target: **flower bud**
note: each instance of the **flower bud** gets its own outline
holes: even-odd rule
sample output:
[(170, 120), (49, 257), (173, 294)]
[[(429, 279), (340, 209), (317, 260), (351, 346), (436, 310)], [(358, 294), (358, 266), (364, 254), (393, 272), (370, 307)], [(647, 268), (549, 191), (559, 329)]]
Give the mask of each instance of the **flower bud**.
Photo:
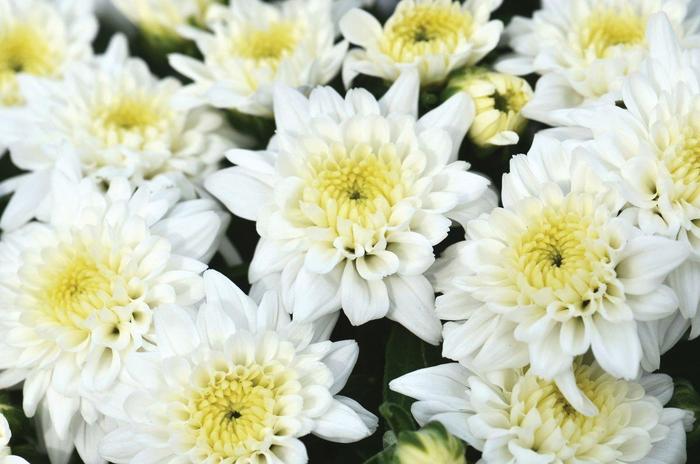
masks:
[(397, 464), (467, 464), (464, 445), (459, 439), (447, 432), (442, 424), (435, 422), (427, 425), (422, 429), (416, 432), (402, 432), (399, 437), (393, 461)]
[(529, 84), (524, 79), (514, 76), (490, 71), (483, 68), (462, 69), (453, 75), (449, 81), (444, 96), (448, 97), (460, 91), (467, 93), (474, 100), (476, 115), (469, 131), (469, 138), (478, 146), (493, 145), (512, 145), (517, 143), (519, 139), (519, 133), (525, 128), (527, 121), (521, 114), (522, 109), (532, 97), (533, 92)]

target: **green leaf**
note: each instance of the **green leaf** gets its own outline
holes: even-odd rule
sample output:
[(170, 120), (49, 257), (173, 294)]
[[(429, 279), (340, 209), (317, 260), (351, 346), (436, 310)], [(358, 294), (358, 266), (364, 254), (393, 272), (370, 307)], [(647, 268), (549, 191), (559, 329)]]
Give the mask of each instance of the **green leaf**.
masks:
[(379, 412), (386, 421), (390, 428), (397, 434), (402, 431), (412, 430), (416, 430), (416, 425), (410, 412), (404, 407), (394, 403), (385, 402), (379, 407)]
[(385, 356), (384, 389), (384, 402), (392, 403), (410, 410), (410, 406), (414, 400), (398, 393), (391, 391), (388, 386), (390, 381), (410, 372), (427, 367), (433, 366), (441, 362), (440, 348), (427, 344), (398, 324), (393, 324), (387, 345)]
[(364, 464), (392, 464), (395, 450), (395, 446), (391, 446), (393, 447), (388, 448), (377, 454), (372, 457), (364, 462)]

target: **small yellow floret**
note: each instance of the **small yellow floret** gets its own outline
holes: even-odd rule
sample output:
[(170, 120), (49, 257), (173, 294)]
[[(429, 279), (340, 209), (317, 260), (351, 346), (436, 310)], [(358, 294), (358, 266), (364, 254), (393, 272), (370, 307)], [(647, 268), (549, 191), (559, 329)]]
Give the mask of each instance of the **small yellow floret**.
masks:
[(630, 9), (619, 11), (611, 9), (600, 9), (591, 14), (579, 32), (580, 41), (582, 49), (586, 54), (591, 53), (598, 58), (607, 57), (615, 47), (636, 45), (642, 43), (645, 37), (646, 19)]

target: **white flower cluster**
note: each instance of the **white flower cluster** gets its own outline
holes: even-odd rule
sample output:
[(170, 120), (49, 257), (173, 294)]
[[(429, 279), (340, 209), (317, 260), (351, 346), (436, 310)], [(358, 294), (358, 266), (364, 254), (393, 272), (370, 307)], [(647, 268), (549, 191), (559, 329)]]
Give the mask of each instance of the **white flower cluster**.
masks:
[[(546, 0), (532, 18), (515, 18), (507, 28), (492, 16), (501, 0), (401, 0), (384, 24), (363, 8), (373, 2), (318, 0), (112, 0), (115, 6), (148, 38), (151, 53), (161, 45), (178, 77), (160, 77), (141, 59), (130, 55), (126, 36), (115, 34), (102, 54), (92, 52), (98, 23), (83, 0), (0, 0), (0, 149), (22, 173), (0, 183), (0, 194), (12, 194), (0, 220), (0, 388), (21, 387), (24, 415), (36, 418), (42, 445), (53, 464), (66, 464), (75, 449), (85, 464), (303, 464), (310, 459), (302, 439), (310, 434), (337, 443), (357, 442), (375, 433), (379, 419), (343, 393), (361, 349), (354, 340), (330, 341), (341, 312), (354, 327), (387, 317), (455, 361), (411, 372), (389, 382), (390, 389), (416, 399), (411, 411), (419, 424), (441, 424), (397, 443), (397, 460), (435, 462), (436, 456), (464, 463), (464, 447), (445, 430), (482, 453), (482, 464), (684, 464), (692, 413), (672, 407), (673, 379), (659, 372), (661, 356), (686, 335), (700, 336), (700, 7), (689, 0)], [(254, 222), (260, 237), (248, 270), (249, 295), (208, 265), (215, 255), (231, 256), (230, 214)], [(516, 155), (497, 185), (464, 162), (464, 151), (492, 154), (524, 136), (529, 119), (557, 126), (537, 133), (527, 154)], [(25, 459), (10, 455), (10, 426), (0, 414), (0, 464), (23, 464)], [(485, 58), (501, 42), (516, 51), (489, 68)], [(464, 240), (442, 249), (453, 225), (464, 228)], [(273, 137), (261, 141), (251, 125), (275, 127)], [(359, 86), (366, 82), (385, 89), (380, 97)], [(533, 91), (524, 75), (540, 75)], [(427, 93), (440, 101), (426, 110)]]

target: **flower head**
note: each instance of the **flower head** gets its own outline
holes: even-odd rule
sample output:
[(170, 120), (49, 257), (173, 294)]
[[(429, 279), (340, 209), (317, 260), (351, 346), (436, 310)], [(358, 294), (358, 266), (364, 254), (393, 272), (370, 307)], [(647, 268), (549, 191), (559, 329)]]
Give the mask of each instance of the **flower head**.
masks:
[(339, 70), (347, 48), (346, 41), (334, 45), (335, 36), (331, 0), (288, 0), (274, 4), (266, 4), (259, 0), (232, 0), (230, 6), (212, 5), (207, 16), (207, 25), (211, 32), (190, 28), (181, 28), (182, 35), (195, 41), (203, 56), (203, 62), (181, 55), (171, 55), (171, 66), (195, 82), (185, 88), (183, 96), (193, 104), (208, 104), (215, 107), (235, 110), (242, 113), (268, 117), (272, 116), (272, 88), (276, 82), (298, 88), (311, 87), (329, 82)]
[(154, 353), (134, 353), (127, 362), (128, 372), (134, 383), (127, 395), (121, 426), (105, 438), (100, 450), (107, 459), (118, 464), (140, 461), (141, 456), (158, 454), (162, 460), (189, 463), (211, 462), (244, 463), (307, 463), (306, 449), (298, 438), (311, 433), (328, 440), (340, 442), (356, 441), (371, 435), (378, 420), (351, 399), (337, 395), (344, 385), (357, 359), (358, 347), (351, 341), (333, 343), (319, 338), (313, 325), (292, 322), (272, 291), (264, 296), (259, 307), (221, 274), (208, 270), (204, 275), (206, 302), (195, 315), (182, 308), (173, 306), (161, 309), (154, 315), (159, 349)]
[(80, 2), (52, 2), (44, 0), (0, 0), (0, 107), (11, 107), (23, 104), (25, 99), (18, 81), (18, 76), (29, 75), (45, 78), (61, 79), (65, 69), (70, 63), (88, 59), (92, 53), (91, 43), (97, 31), (97, 23), (88, 8), (77, 7)]
[(207, 173), (215, 169), (225, 150), (231, 146), (221, 116), (206, 110), (182, 110), (174, 105), (173, 98), (181, 86), (174, 78), (159, 79), (152, 75), (141, 59), (129, 58), (125, 38), (118, 35), (111, 43), (106, 53), (90, 63), (74, 66), (66, 71), (63, 83), (33, 81), (27, 97), (27, 104), (21, 115), (14, 115), (3, 121), (12, 137), (9, 142), (12, 158), (16, 165), (33, 172), (20, 186), (3, 217), (2, 226), (6, 229), (16, 228), (31, 217), (44, 198), (35, 185), (47, 182), (49, 174), (66, 146), (78, 156), (83, 175), (107, 183), (114, 177), (127, 177), (135, 186), (160, 176), (167, 176), (182, 185), (184, 195), (192, 196), (192, 188)]
[(613, 102), (619, 100), (621, 87), (625, 76), (636, 71), (648, 52), (645, 30), (650, 17), (659, 12), (666, 13), (679, 33), (690, 35), (696, 33), (693, 18), (689, 17), (689, 0), (573, 0), (546, 2), (541, 10), (535, 12), (532, 19), (516, 17), (507, 29), (511, 46), (516, 52), (515, 56), (502, 61), (496, 68), (501, 71), (519, 75), (534, 73), (542, 75), (537, 85), (534, 97), (524, 110), (526, 117), (555, 125), (566, 124), (566, 114), (557, 111), (603, 101)]
[[(678, 293), (681, 316), (692, 321), (691, 338), (700, 335), (700, 295), (697, 290), (696, 282), (700, 273), (700, 121), (698, 114), (700, 107), (700, 53), (694, 48), (683, 50), (668, 18), (660, 14), (651, 19), (648, 33), (649, 57), (635, 74), (626, 81), (622, 90), (623, 109), (610, 104), (596, 109), (570, 111), (571, 122), (590, 130), (592, 138), (582, 143), (586, 152), (612, 180), (627, 202), (624, 212), (644, 233), (670, 238), (687, 247), (692, 257), (668, 277), (668, 284)], [(650, 362), (649, 369), (658, 368), (658, 351)], [(677, 339), (684, 333), (685, 327), (677, 326)]]
[(497, 46), (503, 26), (499, 20), (489, 21), (489, 16), (500, 4), (501, 0), (471, 0), (464, 3), (448, 0), (402, 0), (397, 6), (395, 11), (383, 27), (372, 15), (359, 9), (351, 10), (341, 20), (340, 27), (345, 39), (362, 48), (350, 51), (344, 65), (343, 78), (347, 87), (358, 74), (365, 74), (393, 81), (406, 69), (415, 67), (420, 71), (421, 85), (439, 83), (446, 79), (449, 72), (466, 65), (473, 65)]
[(521, 113), (522, 108), (527, 104), (532, 97), (532, 90), (526, 80), (517, 77), (477, 68), (464, 70), (455, 74), (449, 79), (445, 93), (450, 96), (456, 92), (465, 92), (474, 100), (476, 111), (476, 116), (469, 130), (469, 137), (476, 144), (481, 146), (490, 145), (512, 145), (517, 143), (519, 139), (519, 134), (525, 127), (527, 122)]
[(686, 462), (685, 445), (685, 429), (692, 424), (692, 415), (686, 411), (662, 407), (671, 397), (673, 386), (671, 378), (661, 374), (648, 375), (636, 381), (620, 380), (606, 373), (598, 365), (580, 362), (575, 366), (573, 390), (580, 390), (595, 408), (593, 414), (582, 414), (566, 399), (570, 389), (539, 377), (527, 368), (509, 370), (489, 378), (480, 377), (459, 364), (445, 364), (413, 372), (392, 381), (389, 388), (419, 400), (411, 408), (420, 425), (434, 420), (442, 422), (449, 431), (483, 452), (482, 459), (485, 464), (544, 462), (556, 464), (572, 464), (578, 462), (594, 462), (598, 464), (661, 462), (668, 464), (682, 464)]
[(72, 176), (53, 175), (51, 214), (5, 235), (0, 243), (0, 289), (3, 316), (0, 326), (2, 337), (2, 387), (24, 382), (24, 411), (30, 417), (41, 403), (48, 413), (43, 433), (52, 434), (71, 447), (80, 427), (98, 422), (94, 404), (90, 399), (92, 392), (106, 391), (113, 387), (128, 353), (151, 347), (153, 342), (153, 309), (166, 304), (192, 305), (203, 297), (201, 274), (217, 245), (216, 241), (226, 222), (212, 200), (195, 200), (178, 203), (179, 191), (172, 186), (145, 186), (133, 192), (126, 179), (115, 179), (105, 195), (88, 179), (81, 180), (75, 171)]
[(344, 99), (330, 88), (315, 88), (308, 99), (293, 90), (280, 88), (275, 97), (277, 135), (267, 151), (257, 152), (233, 150), (226, 156), (238, 166), (211, 175), (204, 185), (238, 216), (255, 220), (261, 237), (248, 277), (255, 284), (275, 275), (281, 278), (282, 297), (298, 319), (311, 320), (343, 308), (352, 323), (357, 325), (388, 315), (433, 344), (439, 340), (439, 325), (433, 310), (433, 289), (423, 274), (433, 262), (433, 246), (446, 238), (451, 220), (464, 221), (493, 203), (485, 178), (467, 171), (468, 164), (456, 160), (457, 150), (474, 114), (469, 98), (459, 93), (432, 112), (417, 120), (418, 74), (405, 74), (378, 103), (366, 90), (350, 90)]
[(617, 377), (633, 378), (637, 375), (642, 357), (639, 322), (659, 320), (674, 313), (679, 303), (675, 293), (662, 281), (687, 258), (687, 249), (673, 240), (644, 234), (618, 215), (624, 203), (615, 190), (602, 183), (587, 164), (572, 156), (559, 141), (539, 135), (527, 156), (521, 155), (511, 160), (511, 172), (504, 177), (503, 207), (470, 222), (467, 227), (467, 241), (452, 247), (435, 270), (436, 288), (444, 294), (437, 299), (437, 309), (441, 319), (452, 320), (444, 326), (444, 355), (484, 371), (530, 364), (534, 373), (549, 380), (569, 370), (575, 357), (591, 350), (601, 367)]

